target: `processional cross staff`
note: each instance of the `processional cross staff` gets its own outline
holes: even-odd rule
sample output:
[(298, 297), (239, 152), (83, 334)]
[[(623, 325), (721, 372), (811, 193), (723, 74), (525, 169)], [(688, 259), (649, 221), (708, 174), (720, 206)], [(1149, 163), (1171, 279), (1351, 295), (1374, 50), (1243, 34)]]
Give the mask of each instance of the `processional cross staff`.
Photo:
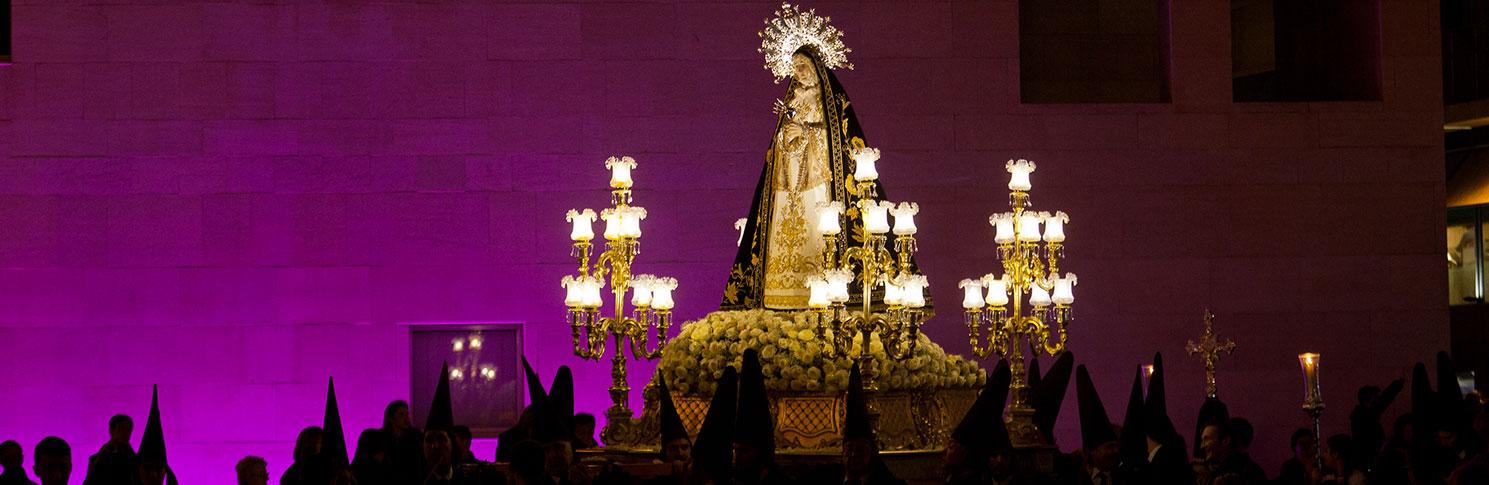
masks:
[(1207, 308), (1204, 314), (1204, 332), (1200, 337), (1200, 341), (1188, 340), (1186, 347), (1187, 352), (1191, 355), (1199, 354), (1204, 363), (1205, 367), (1206, 396), (1210, 398), (1217, 398), (1218, 392), (1215, 371), (1221, 353), (1230, 354), (1236, 347), (1236, 343), (1231, 340), (1220, 340), (1213, 330), (1213, 322), (1215, 315)]

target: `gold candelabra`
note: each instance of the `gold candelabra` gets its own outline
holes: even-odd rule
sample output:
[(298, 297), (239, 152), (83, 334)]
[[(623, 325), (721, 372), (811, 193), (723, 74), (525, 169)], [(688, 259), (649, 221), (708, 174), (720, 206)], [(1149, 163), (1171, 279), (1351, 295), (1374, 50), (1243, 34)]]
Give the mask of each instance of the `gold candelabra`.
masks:
[[(857, 213), (855, 232), (864, 235), (858, 245), (852, 245), (843, 232), (844, 205), (840, 200), (819, 204), (817, 232), (823, 241), (823, 273), (808, 279), (809, 306), (817, 312), (817, 337), (823, 344), (824, 354), (830, 358), (847, 358), (853, 350), (855, 335), (859, 337), (857, 356), (872, 419), (877, 413), (872, 397), (877, 390), (876, 380), (877, 372), (871, 347), (873, 334), (879, 335), (886, 357), (897, 360), (907, 360), (916, 349), (919, 329), (924, 320), (926, 277), (915, 272), (910, 259), (916, 248), (914, 217), (920, 208), (914, 202), (902, 202), (898, 205), (875, 199), (879, 150), (862, 147), (854, 152), (856, 199), (851, 206)], [(850, 309), (850, 284), (857, 282), (860, 300)], [(876, 308), (874, 290), (877, 286), (883, 288)], [(888, 248), (889, 233), (894, 233), (894, 252)], [(894, 215), (894, 226), (889, 225), (889, 214)]]
[(1321, 416), (1325, 408), (1325, 404), (1322, 395), (1319, 374), (1321, 363), (1321, 357), (1319, 353), (1307, 352), (1298, 355), (1299, 364), (1304, 375), (1305, 392), (1302, 408), (1312, 421), (1315, 451), (1315, 465), (1317, 470), (1323, 470), (1323, 457), (1322, 452), (1323, 438), (1321, 434)]
[(1052, 356), (1065, 351), (1076, 275), (1059, 275), (1059, 263), (1064, 254), (1064, 227), (1069, 217), (1063, 212), (1034, 212), (1031, 208), (1029, 192), (1032, 187), (1029, 176), (1036, 164), (1027, 160), (1010, 160), (1005, 167), (1011, 175), (1009, 203), (1012, 211), (992, 215), (988, 220), (996, 230), (995, 240), (1004, 275), (988, 274), (980, 278), (961, 280), (960, 285), (964, 292), (965, 319), (973, 352), (983, 358), (996, 354), (1009, 360), (1012, 377), (1008, 425), (1011, 443), (1018, 448), (1049, 448), (1034, 420), (1025, 373), (1026, 357), (1022, 350), (1026, 341), (1034, 353), (1041, 351)]
[[(567, 219), (572, 225), (573, 256), (578, 260), (579, 274), (563, 277), (562, 284), (566, 289), (567, 320), (571, 328), (575, 354), (585, 359), (599, 361), (606, 355), (607, 338), (613, 345), (610, 395), (613, 405), (606, 411), (607, 423), (601, 434), (603, 441), (609, 444), (636, 443), (638, 434), (645, 432), (633, 423), (633, 413), (629, 406), (626, 350), (635, 358), (649, 360), (659, 358), (667, 344), (667, 332), (672, 323), (673, 291), (678, 285), (674, 278), (632, 274), (632, 266), (639, 251), (640, 223), (647, 216), (644, 208), (632, 206), (631, 171), (637, 165), (631, 157), (610, 157), (605, 166), (611, 170), (611, 207), (600, 212), (598, 217), (605, 222), (605, 248), (591, 265), (594, 233), (591, 227), (597, 214), (590, 209), (568, 211)], [(601, 316), (604, 301), (601, 291), (608, 283), (615, 307), (612, 316)], [(634, 309), (628, 316), (626, 310), (626, 293), (633, 293), (630, 302)], [(656, 345), (651, 344), (650, 333), (656, 329)]]

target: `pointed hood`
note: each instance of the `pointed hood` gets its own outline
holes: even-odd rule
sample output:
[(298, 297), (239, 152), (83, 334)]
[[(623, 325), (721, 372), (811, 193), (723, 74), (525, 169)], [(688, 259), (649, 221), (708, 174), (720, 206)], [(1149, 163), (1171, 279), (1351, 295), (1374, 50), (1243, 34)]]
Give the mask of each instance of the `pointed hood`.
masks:
[(773, 455), (774, 445), (774, 421), (770, 413), (768, 396), (765, 385), (763, 372), (757, 352), (753, 349), (748, 349), (744, 352), (739, 379), (739, 395), (735, 426), (734, 442), (754, 446), (763, 451), (766, 457)]
[(346, 442), (334, 387), (334, 378), (328, 378), (328, 388), (322, 428), (323, 432), (322, 437), (321, 455), (325, 464), (334, 467), (343, 467), (349, 464)]
[(138, 452), (136, 456), (137, 461), (141, 463), (167, 465), (166, 450), (158, 401), (158, 386), (152, 386), (152, 401), (146, 425), (142, 434)]
[(1212, 425), (1223, 427), (1230, 418), (1227, 406), (1217, 397), (1207, 397), (1199, 409), (1193, 441), (1192, 452), (1194, 457), (1202, 457), (1203, 451), (1201, 447), (1201, 437), (1205, 428)]
[(539, 376), (534, 370), (524, 355), (522, 360), (530, 405), (541, 405), (547, 399), (547, 394)]
[(1439, 351), (1436, 356), (1436, 394), (1438, 402), (1440, 421), (1437, 427), (1442, 430), (1458, 431), (1470, 427), (1469, 418), (1464, 411), (1464, 397), (1457, 380), (1457, 370), (1455, 364), (1446, 351)]
[(565, 365), (559, 367), (548, 393), (548, 402), (551, 410), (560, 426), (567, 431), (560, 431), (571, 435), (574, 427), (575, 401), (573, 375), (571, 369)]
[(1065, 350), (1057, 359), (1050, 369), (1048, 373), (1043, 376), (1037, 386), (1032, 387), (1033, 391), (1032, 399), (1034, 408), (1034, 421), (1048, 443), (1054, 444), (1054, 429), (1068, 388), (1073, 366), (1073, 353)]
[(1000, 359), (994, 371), (972, 405), (952, 432), (951, 437), (959, 442), (962, 446), (984, 455), (1011, 448), (1011, 444), (1003, 418), (1003, 412), (1011, 381), (1011, 373), (1007, 361)]
[(1148, 454), (1144, 418), (1143, 370), (1140, 366), (1135, 373), (1124, 417), (1122, 433), (1119, 437), (1119, 443), (1122, 462), (1126, 463), (1128, 468), (1138, 467), (1146, 463)]
[(1081, 365), (1076, 368), (1076, 384), (1078, 407), (1081, 428), (1082, 448), (1088, 451), (1092, 450), (1104, 444), (1117, 441), (1117, 437), (1113, 429), (1108, 415), (1085, 366)]
[(862, 378), (859, 363), (855, 361), (852, 365), (849, 377), (848, 389), (846, 395), (846, 409), (842, 432), (844, 440), (853, 439), (866, 439), (872, 441), (876, 439), (869, 419), (866, 399), (864, 394)]
[(664, 449), (667, 442), (677, 439), (688, 439), (689, 435), (676, 408), (664, 378), (657, 378), (657, 387), (659, 406), (659, 420), (661, 445)]
[(431, 406), (426, 419), (425, 431), (443, 430), (448, 431), (454, 427), (454, 422), (450, 391), (449, 376), (450, 372), (447, 361), (443, 366), (434, 396), (431, 401)]
[(732, 461), (732, 447), (738, 388), (738, 375), (734, 367), (726, 366), (718, 380), (714, 394), (692, 449), (693, 460), (698, 471), (718, 483), (726, 483)]
[[(1432, 384), (1425, 365), (1419, 362), (1413, 367), (1411, 383), (1411, 411), (1413, 428), (1417, 430), (1436, 430), (1439, 424), (1437, 417), (1438, 397), (1432, 388)], [(1423, 442), (1426, 436), (1435, 436), (1435, 433), (1414, 433), (1414, 440), (1419, 444)]]
[(1167, 412), (1165, 384), (1165, 373), (1161, 353), (1154, 355), (1153, 363), (1154, 371), (1149, 380), (1147, 397), (1144, 403), (1144, 424), (1147, 435), (1166, 445), (1172, 445), (1183, 442)]

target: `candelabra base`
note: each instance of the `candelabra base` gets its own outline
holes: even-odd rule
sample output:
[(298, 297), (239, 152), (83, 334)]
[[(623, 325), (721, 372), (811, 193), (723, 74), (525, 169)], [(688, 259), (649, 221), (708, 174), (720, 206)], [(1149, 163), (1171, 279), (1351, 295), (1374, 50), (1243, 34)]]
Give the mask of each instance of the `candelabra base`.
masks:
[(1039, 429), (1034, 419), (1034, 409), (1025, 407), (1016, 407), (1010, 410), (1008, 419), (1006, 423), (1010, 441), (1015, 449), (1027, 449), (1054, 448), (1051, 444), (1046, 441), (1043, 434)]

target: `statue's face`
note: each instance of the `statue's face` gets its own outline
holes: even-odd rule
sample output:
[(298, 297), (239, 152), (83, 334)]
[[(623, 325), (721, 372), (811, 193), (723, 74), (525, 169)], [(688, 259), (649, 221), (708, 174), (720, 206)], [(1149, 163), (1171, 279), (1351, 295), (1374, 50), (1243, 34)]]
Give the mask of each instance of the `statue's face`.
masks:
[(814, 65), (810, 58), (802, 54), (795, 54), (792, 59), (793, 63), (793, 79), (799, 84), (807, 87), (816, 86), (819, 82)]

